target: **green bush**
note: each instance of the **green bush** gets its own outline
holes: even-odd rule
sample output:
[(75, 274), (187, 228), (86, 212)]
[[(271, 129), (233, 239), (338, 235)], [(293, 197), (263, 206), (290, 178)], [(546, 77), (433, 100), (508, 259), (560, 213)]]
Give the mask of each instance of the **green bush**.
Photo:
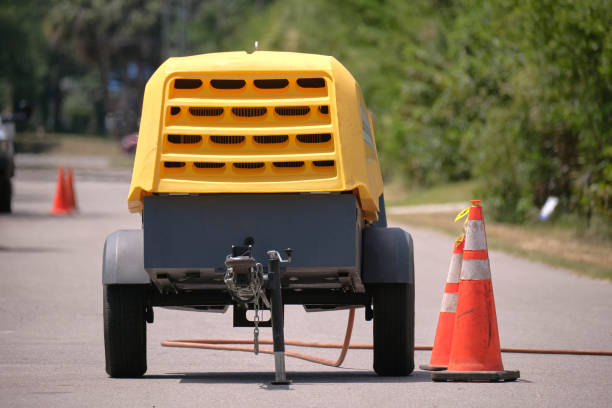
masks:
[(541, 206), (550, 195), (560, 197), (560, 211), (582, 214), (587, 218), (594, 214), (612, 220), (611, 203), (610, 151), (612, 144), (612, 71), (610, 67), (612, 59), (612, 38), (609, 28), (612, 24), (612, 3), (597, 0), (576, 2), (570, 1), (539, 0), (530, 2), (497, 2), (501, 4), (511, 4), (513, 17), (510, 25), (519, 28), (516, 34), (505, 37), (508, 53), (515, 59), (505, 78), (500, 75), (497, 80), (504, 93), (493, 102), (494, 109), (490, 109), (485, 116), (485, 124), (480, 135), (482, 151), (475, 163), (476, 175), (483, 180), (483, 191), (490, 200), (497, 217), (504, 220), (523, 221), (533, 208)]
[(253, 17), (242, 33), (242, 38), (259, 38), (265, 48), (332, 54), (345, 63), (359, 81), (374, 116), (385, 177), (400, 176), (410, 184), (428, 185), (474, 177), (480, 181), (480, 191), (496, 219), (520, 223), (533, 217), (549, 195), (560, 197), (560, 212), (579, 214), (587, 220), (592, 214), (611, 221), (612, 181), (612, 134), (612, 3), (604, 0), (531, 0), (382, 1), (366, 0), (344, 2), (302, 1), (273, 2), (263, 15)]

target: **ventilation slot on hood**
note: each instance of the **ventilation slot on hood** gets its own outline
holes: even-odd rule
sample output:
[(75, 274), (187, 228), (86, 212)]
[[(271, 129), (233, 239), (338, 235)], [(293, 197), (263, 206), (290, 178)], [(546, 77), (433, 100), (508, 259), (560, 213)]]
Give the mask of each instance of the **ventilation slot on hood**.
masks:
[(219, 107), (190, 107), (189, 110), (190, 113), (195, 116), (219, 116), (224, 113), (223, 112), (223, 108)]
[(265, 79), (261, 80), (254, 80), (254, 83), (255, 87), (262, 89), (280, 89), (284, 88), (288, 86), (289, 82), (287, 79)]
[(324, 134), (298, 134), (297, 136), (297, 140), (302, 143), (325, 143), (331, 140), (331, 134), (327, 133), (322, 133)]
[(305, 162), (301, 161), (288, 161), (286, 162), (275, 162), (272, 164), (276, 167), (283, 168), (292, 168), (303, 167)]
[(242, 117), (256, 117), (265, 115), (267, 111), (267, 108), (263, 107), (236, 107), (232, 108), (232, 113), (237, 116)]
[(313, 161), (313, 164), (318, 167), (332, 167), (335, 165), (335, 161), (333, 160), (324, 160), (320, 161)]
[(244, 80), (228, 80), (214, 79), (210, 81), (211, 86), (216, 89), (240, 89), (244, 87), (246, 83)]
[(174, 82), (174, 88), (177, 89), (196, 89), (202, 86), (202, 81), (198, 79), (176, 79)]
[(244, 162), (240, 163), (234, 163), (233, 166), (239, 169), (257, 169), (262, 168), (266, 165), (262, 162)]
[(164, 162), (164, 167), (167, 168), (180, 168), (185, 167), (185, 162)]
[(225, 163), (217, 162), (195, 162), (193, 163), (196, 168), (203, 169), (214, 169), (223, 168), (225, 165)]
[(219, 144), (238, 144), (242, 143), (245, 139), (245, 137), (243, 136), (221, 136), (211, 135), (210, 138), (211, 142)]
[(288, 139), (288, 135), (265, 135), (261, 136), (254, 136), (254, 140), (256, 143), (263, 144), (274, 144), (283, 143), (287, 141)]
[(310, 111), (310, 107), (306, 106), (286, 106), (284, 107), (277, 107), (276, 106), (275, 111), (278, 115), (285, 116), (300, 116), (307, 115)]
[(168, 136), (168, 140), (170, 143), (177, 144), (195, 144), (199, 143), (202, 139), (203, 138), (199, 135), (185, 135), (169, 134)]
[(298, 78), (297, 83), (300, 87), (305, 88), (321, 88), (325, 87), (325, 80), (322, 78)]

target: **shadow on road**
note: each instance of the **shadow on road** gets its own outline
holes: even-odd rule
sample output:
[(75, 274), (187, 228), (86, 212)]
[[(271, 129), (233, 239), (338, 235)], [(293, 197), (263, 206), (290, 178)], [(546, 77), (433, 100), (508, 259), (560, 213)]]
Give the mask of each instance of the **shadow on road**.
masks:
[[(379, 376), (370, 371), (352, 372), (335, 372), (321, 371), (319, 372), (288, 372), (287, 376), (292, 382), (291, 386), (306, 384), (331, 383), (400, 383), (423, 382), (431, 382), (431, 373), (420, 371), (416, 371), (408, 377), (385, 377)], [(202, 384), (228, 383), (245, 384), (251, 383), (256, 384), (266, 384), (262, 387), (273, 390), (276, 389), (290, 389), (286, 387), (267, 386), (274, 378), (273, 372), (210, 372), (208, 373), (171, 373), (164, 375), (154, 375), (144, 376), (143, 379), (165, 379), (180, 380), (180, 383), (191, 384), (197, 383)]]
[(4, 252), (27, 253), (37, 253), (54, 252), (58, 252), (62, 251), (61, 249), (49, 247), (8, 247), (0, 245), (0, 252)]
[(59, 216), (50, 214), (51, 207), (48, 212), (40, 213), (42, 212), (22, 211), (15, 211), (12, 213), (6, 213), (0, 214), (0, 219), (29, 220), (41, 220), (45, 219), (50, 220), (86, 220), (93, 219), (95, 220), (105, 218), (109, 219), (115, 216), (112, 212), (88, 212), (84, 213), (80, 212), (76, 212), (68, 215), (63, 215)]

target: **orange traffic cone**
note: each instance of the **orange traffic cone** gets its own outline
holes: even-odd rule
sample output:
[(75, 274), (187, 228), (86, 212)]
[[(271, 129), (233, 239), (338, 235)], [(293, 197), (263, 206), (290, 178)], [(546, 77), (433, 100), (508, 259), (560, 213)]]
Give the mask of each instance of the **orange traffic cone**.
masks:
[(448, 371), (432, 372), (432, 381), (515, 381), (520, 375), (519, 371), (504, 370), (501, 358), (499, 337), (484, 224), (483, 212), (479, 200), (473, 200), (469, 211), (460, 282), (455, 325), (451, 349)]
[(453, 252), (443, 296), (442, 304), (435, 336), (435, 339), (429, 364), (419, 366), (421, 369), (432, 371), (446, 370), (449, 362), (451, 345), (455, 321), (459, 283), (465, 238), (462, 236), (455, 241)]
[(77, 210), (75, 193), (73, 185), (73, 176), (72, 167), (67, 169), (66, 181), (64, 185), (66, 189), (66, 198), (68, 205), (70, 209), (75, 211)]
[(53, 207), (50, 213), (52, 215), (66, 215), (70, 214), (71, 210), (66, 196), (66, 190), (64, 178), (63, 174), (63, 170), (62, 167), (58, 168), (58, 178), (55, 197)]

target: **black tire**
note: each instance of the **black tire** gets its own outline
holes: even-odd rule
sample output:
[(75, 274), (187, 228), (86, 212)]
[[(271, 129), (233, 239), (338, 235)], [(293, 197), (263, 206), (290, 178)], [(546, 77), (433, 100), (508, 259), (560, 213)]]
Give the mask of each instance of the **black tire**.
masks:
[(12, 187), (10, 178), (6, 177), (2, 177), (0, 180), (0, 213), (11, 213)]
[(146, 371), (147, 367), (146, 348), (146, 338), (145, 289), (138, 285), (104, 285), (104, 332), (106, 367), (106, 371), (112, 378), (141, 377)]
[(398, 283), (381, 283), (372, 285), (371, 290), (373, 298), (374, 317), (373, 328), (374, 352), (373, 367), (375, 372), (382, 376), (406, 376), (413, 372), (414, 366), (414, 284)]

